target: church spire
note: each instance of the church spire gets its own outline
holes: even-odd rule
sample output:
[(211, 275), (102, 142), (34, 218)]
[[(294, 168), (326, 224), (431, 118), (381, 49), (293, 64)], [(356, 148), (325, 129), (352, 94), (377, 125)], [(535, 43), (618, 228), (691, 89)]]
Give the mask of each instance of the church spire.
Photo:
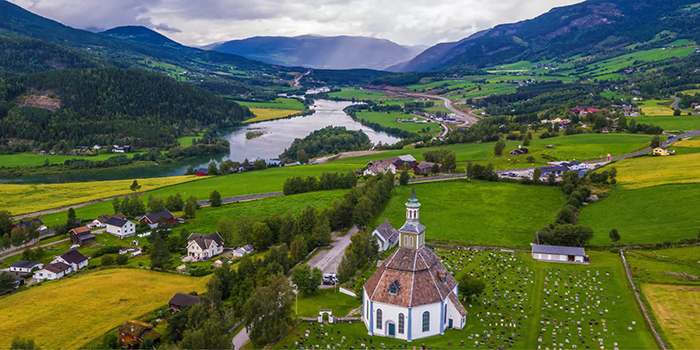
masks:
[(406, 203), (406, 220), (403, 226), (399, 229), (400, 235), (400, 246), (403, 247), (415, 249), (422, 247), (424, 244), (424, 233), (425, 227), (419, 223), (419, 209), (421, 205), (415, 194), (415, 187), (413, 187), (411, 196)]

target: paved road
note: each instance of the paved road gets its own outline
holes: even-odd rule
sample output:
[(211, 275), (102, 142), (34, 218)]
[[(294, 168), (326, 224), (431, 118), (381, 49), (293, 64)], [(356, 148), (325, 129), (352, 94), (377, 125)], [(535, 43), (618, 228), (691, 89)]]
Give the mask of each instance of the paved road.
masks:
[[(675, 96), (671, 96), (671, 97), (674, 101), (674, 102), (671, 107), (673, 110), (678, 109), (678, 106), (681, 100), (681, 99)], [(700, 113), (699, 113), (692, 111), (681, 109), (681, 111), (686, 113), (690, 113), (696, 116), (700, 116)]]
[(346, 249), (351, 242), (351, 237), (359, 231), (357, 227), (353, 226), (349, 231), (349, 232), (332, 243), (332, 249), (328, 250), (322, 250), (307, 262), (310, 267), (318, 267), (324, 274), (329, 273), (337, 273), (337, 269)]
[(424, 98), (442, 100), (446, 108), (453, 112), (456, 116), (461, 118), (461, 119), (465, 120), (465, 124), (472, 124), (477, 122), (478, 118), (474, 114), (468, 113), (463, 112), (459, 110), (452, 105), (452, 101), (447, 98), (441, 96), (424, 94), (416, 93), (403, 93), (411, 96), (423, 97)]
[[(1, 256), (0, 255), (0, 260), (3, 260), (7, 258), (15, 255), (20, 254), (23, 252), (23, 247), (18, 247), (14, 252)], [(39, 247), (43, 248), (51, 246), (55, 244), (56, 244), (70, 240), (70, 238), (67, 238), (60, 240), (50, 243), (45, 244), (40, 246)], [(38, 247), (33, 247), (31, 248), (35, 249)]]

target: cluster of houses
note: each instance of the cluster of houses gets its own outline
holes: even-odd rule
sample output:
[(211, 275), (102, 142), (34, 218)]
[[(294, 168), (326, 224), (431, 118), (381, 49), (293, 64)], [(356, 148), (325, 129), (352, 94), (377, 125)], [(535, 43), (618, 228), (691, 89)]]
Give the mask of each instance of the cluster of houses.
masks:
[(33, 273), (33, 278), (38, 282), (46, 280), (54, 280), (62, 278), (71, 273), (76, 272), (88, 266), (88, 259), (76, 250), (71, 250), (55, 257), (51, 264), (45, 265), (40, 262), (23, 260), (15, 262), (10, 265), (9, 272), (14, 275), (18, 285), (24, 284), (24, 278), (28, 275)]
[(624, 116), (629, 117), (638, 117), (640, 116), (638, 107), (630, 105), (617, 105), (613, 106), (614, 109), (621, 112)]
[(575, 114), (580, 116), (584, 116), (592, 113), (599, 112), (605, 110), (605, 109), (595, 107), (583, 106), (578, 106), (568, 110), (569, 113)]
[(374, 161), (369, 162), (364, 170), (358, 170), (358, 175), (375, 176), (381, 173), (384, 174), (390, 173), (395, 174), (402, 169), (407, 168), (413, 171), (417, 175), (423, 175), (431, 173), (436, 164), (441, 172), (445, 170), (442, 164), (427, 162), (418, 162), (411, 154)]

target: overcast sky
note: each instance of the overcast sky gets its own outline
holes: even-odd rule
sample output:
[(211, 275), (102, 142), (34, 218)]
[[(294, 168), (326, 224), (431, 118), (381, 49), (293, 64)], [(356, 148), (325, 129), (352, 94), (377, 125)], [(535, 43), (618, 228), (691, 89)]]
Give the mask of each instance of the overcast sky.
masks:
[(96, 30), (125, 25), (145, 25), (185, 45), (200, 46), (215, 42), (258, 36), (292, 36), (305, 34), (370, 36), (389, 39), (398, 43), (408, 45), (432, 45), (439, 42), (459, 40), (477, 31), (497, 25), (535, 17), (556, 7), (577, 3), (583, 0), (332, 0), (8, 0), (33, 12), (76, 28)]

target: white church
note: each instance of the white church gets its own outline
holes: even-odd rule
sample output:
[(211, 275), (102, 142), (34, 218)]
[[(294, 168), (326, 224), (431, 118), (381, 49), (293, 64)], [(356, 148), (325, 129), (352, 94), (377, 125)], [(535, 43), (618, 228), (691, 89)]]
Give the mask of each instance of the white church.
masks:
[(462, 329), (465, 325), (467, 311), (460, 302), (458, 296), (458, 284), (434, 253), (425, 246), (425, 227), (419, 223), (419, 204), (414, 192), (406, 204), (407, 210), (405, 223), (399, 230), (399, 249), (386, 260), (368, 280), (363, 287), (363, 311), (362, 318), (370, 335), (392, 337), (409, 341), (441, 334), (448, 328)]

